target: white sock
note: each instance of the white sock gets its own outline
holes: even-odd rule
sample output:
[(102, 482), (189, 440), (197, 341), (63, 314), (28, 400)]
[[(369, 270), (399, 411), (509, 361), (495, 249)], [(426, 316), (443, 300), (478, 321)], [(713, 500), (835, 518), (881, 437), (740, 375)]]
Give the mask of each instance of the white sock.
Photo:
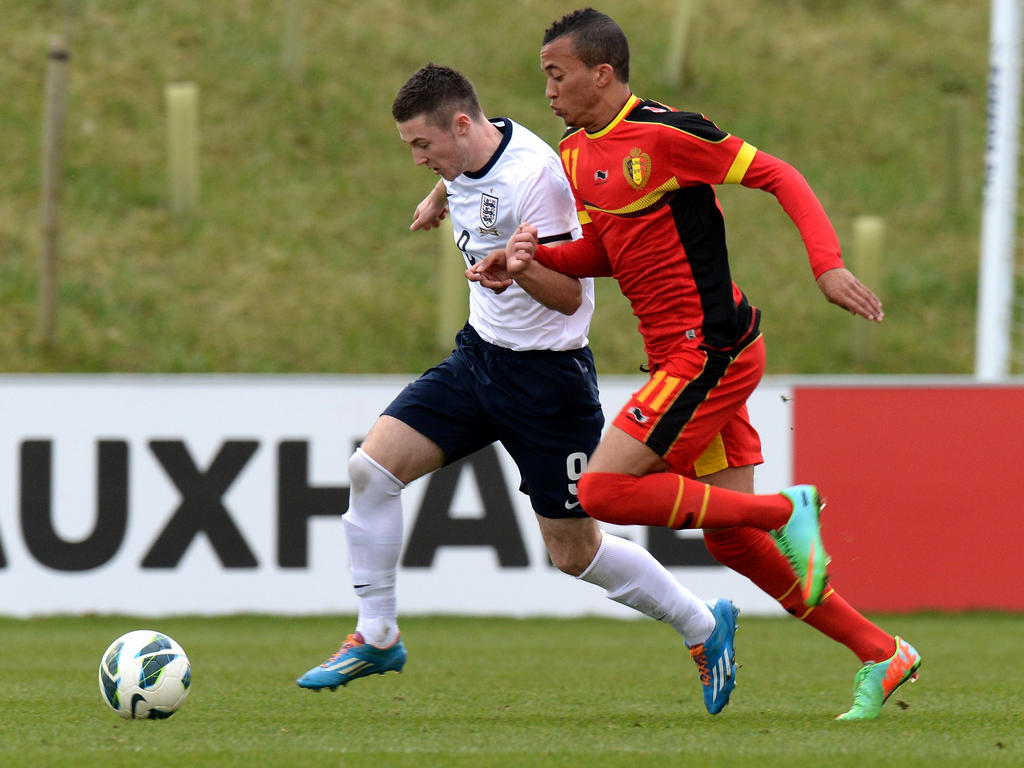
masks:
[(669, 624), (683, 637), (686, 644), (690, 646), (702, 643), (709, 637), (716, 623), (707, 605), (679, 583), (646, 549), (629, 540), (602, 531), (602, 542), (592, 562), (578, 578), (604, 588), (609, 598), (638, 611), (656, 620)]
[(358, 447), (349, 461), (350, 495), (349, 509), (343, 517), (352, 580), (359, 603), (359, 615), (356, 629), (369, 644), (387, 648), (398, 637), (396, 578), (403, 538), (403, 513), (400, 494), (405, 486), (386, 469)]

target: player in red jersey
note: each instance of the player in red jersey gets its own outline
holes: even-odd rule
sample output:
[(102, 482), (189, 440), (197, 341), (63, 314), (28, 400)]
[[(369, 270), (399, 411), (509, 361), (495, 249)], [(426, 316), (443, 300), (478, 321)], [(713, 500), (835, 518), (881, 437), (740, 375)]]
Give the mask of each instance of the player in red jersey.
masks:
[(844, 267), (834, 229), (808, 183), (792, 166), (723, 131), (700, 114), (684, 112), (633, 95), (628, 82), (629, 52), (625, 34), (611, 18), (589, 8), (568, 14), (546, 31), (540, 57), (552, 110), (569, 126), (558, 150), (573, 191), (585, 237), (556, 249), (538, 246), (534, 229), (524, 223), (505, 249), (476, 267), (477, 279), (499, 290), (533, 259), (572, 276), (613, 276), (631, 303), (648, 354), (651, 379), (620, 412), (593, 455), (578, 488), (582, 506), (596, 519), (617, 523), (704, 528), (708, 549), (720, 562), (745, 575), (797, 617), (850, 648), (864, 664), (855, 681), (855, 703), (842, 719), (876, 718), (886, 698), (902, 683), (916, 676), (921, 657), (910, 645), (867, 621), (828, 585), (818, 606), (762, 521), (774, 506), (794, 499), (793, 488), (781, 496), (753, 495), (753, 467), (762, 462), (759, 437), (748, 419), (745, 403), (764, 372), (764, 345), (759, 330), (760, 314), (731, 279), (722, 213), (711, 185), (734, 182), (773, 193), (800, 231), (818, 284), (828, 301), (876, 323), (884, 318), (879, 298)]

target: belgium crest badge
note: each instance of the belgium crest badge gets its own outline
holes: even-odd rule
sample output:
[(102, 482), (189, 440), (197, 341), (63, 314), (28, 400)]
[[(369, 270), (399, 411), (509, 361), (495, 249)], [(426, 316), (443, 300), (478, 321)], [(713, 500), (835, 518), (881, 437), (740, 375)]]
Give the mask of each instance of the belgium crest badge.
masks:
[(651, 160), (650, 156), (639, 148), (633, 148), (623, 162), (623, 170), (626, 180), (634, 190), (639, 190), (646, 186), (651, 176)]

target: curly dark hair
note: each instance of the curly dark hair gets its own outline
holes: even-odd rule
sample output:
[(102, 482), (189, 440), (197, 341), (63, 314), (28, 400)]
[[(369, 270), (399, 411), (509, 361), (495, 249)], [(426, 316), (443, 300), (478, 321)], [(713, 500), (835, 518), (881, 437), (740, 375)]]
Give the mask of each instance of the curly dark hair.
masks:
[(588, 68), (606, 63), (611, 65), (618, 80), (624, 83), (629, 83), (629, 48), (627, 39), (623, 31), (611, 17), (590, 7), (586, 7), (567, 14), (550, 26), (545, 32), (542, 45), (565, 36), (571, 36), (576, 55)]
[(468, 78), (456, 70), (430, 62), (415, 73), (405, 82), (398, 92), (392, 106), (392, 115), (396, 122), (404, 122), (425, 114), (428, 123), (439, 126), (447, 126), (456, 112), (463, 111), (475, 119), (485, 119), (474, 86)]

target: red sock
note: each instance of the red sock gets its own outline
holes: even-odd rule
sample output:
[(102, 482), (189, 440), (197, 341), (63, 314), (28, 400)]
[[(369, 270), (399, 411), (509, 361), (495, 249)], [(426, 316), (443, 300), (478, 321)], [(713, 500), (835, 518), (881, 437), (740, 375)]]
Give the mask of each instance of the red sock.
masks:
[(831, 586), (827, 586), (821, 602), (817, 607), (809, 608), (801, 601), (797, 578), (787, 560), (779, 551), (771, 537), (765, 531), (754, 528), (742, 527), (705, 532), (705, 540), (708, 550), (720, 563), (749, 578), (762, 590), (777, 600), (790, 613), (834, 640), (848, 647), (863, 662), (875, 662), (889, 658), (895, 651), (895, 639), (869, 621), (845, 601)]
[(780, 494), (759, 495), (743, 493), (708, 485), (671, 472), (655, 473), (639, 477), (616, 473), (588, 473), (583, 474), (578, 486), (579, 498), (583, 507), (591, 517), (605, 522), (627, 525), (642, 525), (675, 528), (726, 528), (738, 526), (750, 526), (769, 531), (781, 527), (788, 521), (793, 509), (791, 501)]

